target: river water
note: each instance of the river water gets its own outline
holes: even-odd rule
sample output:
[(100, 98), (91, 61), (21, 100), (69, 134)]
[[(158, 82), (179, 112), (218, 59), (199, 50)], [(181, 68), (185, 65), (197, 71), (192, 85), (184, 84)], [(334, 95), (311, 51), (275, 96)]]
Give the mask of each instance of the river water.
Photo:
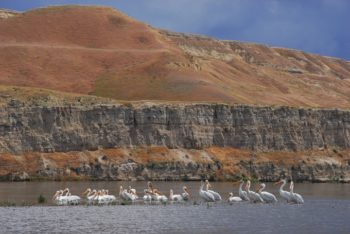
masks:
[[(170, 188), (174, 189), (175, 193), (179, 193), (183, 184), (188, 187), (192, 195), (191, 201), (184, 204), (146, 205), (141, 202), (131, 205), (91, 206), (82, 205), (78, 206), (62, 207), (55, 206), (50, 200), (48, 205), (23, 207), (0, 207), (0, 233), (152, 233), (251, 233), (350, 233), (350, 184), (295, 184), (295, 191), (303, 195), (306, 204), (300, 205), (291, 205), (280, 201), (276, 204), (253, 204), (245, 202), (230, 205), (225, 201), (209, 206), (205, 203), (201, 203), (198, 194), (199, 182), (154, 182), (155, 186), (168, 196)], [(40, 194), (44, 195), (49, 201), (56, 190), (69, 187), (72, 193), (79, 195), (87, 188), (107, 189), (116, 196), (119, 185), (135, 187), (139, 192), (146, 188), (146, 182), (17, 182), (13, 183), (3, 182), (0, 185), (0, 202), (8, 201), (20, 204), (24, 202), (35, 202)], [(212, 183), (214, 189), (220, 193), (226, 201), (229, 192), (237, 193), (238, 186), (231, 183), (218, 183)], [(272, 184), (267, 184), (267, 190), (275, 194), (279, 198), (277, 188)]]

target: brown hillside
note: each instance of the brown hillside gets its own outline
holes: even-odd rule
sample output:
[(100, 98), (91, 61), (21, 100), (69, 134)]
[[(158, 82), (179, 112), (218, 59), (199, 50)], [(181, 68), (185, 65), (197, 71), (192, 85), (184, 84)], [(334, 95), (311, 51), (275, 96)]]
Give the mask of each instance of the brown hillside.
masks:
[(158, 30), (135, 20), (111, 8), (100, 7), (63, 6), (38, 9), (18, 14), (4, 13), (5, 17), (0, 17), (0, 85), (10, 85), (36, 87), (76, 93), (87, 94), (126, 100), (142, 100), (197, 101), (276, 105), (350, 108), (350, 63), (342, 60), (314, 55), (298, 51), (230, 41), (220, 41), (204, 37), (174, 33)]

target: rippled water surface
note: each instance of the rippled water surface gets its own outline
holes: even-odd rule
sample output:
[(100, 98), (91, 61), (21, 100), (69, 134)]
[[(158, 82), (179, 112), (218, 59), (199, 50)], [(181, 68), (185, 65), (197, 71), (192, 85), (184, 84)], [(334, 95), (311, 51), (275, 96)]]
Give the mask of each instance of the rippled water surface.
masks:
[[(198, 192), (199, 182), (184, 183), (180, 182), (154, 182), (155, 186), (167, 195), (170, 188), (174, 189), (176, 193), (180, 192), (182, 185), (186, 185), (192, 194), (192, 200), (184, 204), (152, 205), (146, 205), (141, 202), (133, 205), (91, 206), (60, 207), (52, 205), (24, 207), (0, 207), (0, 233), (7, 233), (134, 233), (350, 233), (350, 184), (296, 184), (295, 191), (303, 195), (305, 200), (305, 205), (290, 205), (280, 201), (275, 205), (263, 204), (239, 203), (230, 205), (225, 201), (208, 206), (203, 203), (194, 206), (194, 202), (199, 203)], [(88, 187), (99, 189), (106, 188), (115, 195), (120, 185), (131, 185), (141, 192), (146, 186), (146, 182), (23, 182), (18, 183), (0, 183), (0, 201), (10, 201), (19, 204), (23, 201), (28, 202), (35, 202), (40, 193), (49, 198), (59, 188), (70, 187), (72, 194), (79, 194)], [(237, 186), (230, 183), (212, 183), (213, 187), (226, 199), (228, 192), (232, 191), (237, 195)], [(276, 194), (278, 199), (277, 188), (271, 184), (267, 184), (267, 190)]]

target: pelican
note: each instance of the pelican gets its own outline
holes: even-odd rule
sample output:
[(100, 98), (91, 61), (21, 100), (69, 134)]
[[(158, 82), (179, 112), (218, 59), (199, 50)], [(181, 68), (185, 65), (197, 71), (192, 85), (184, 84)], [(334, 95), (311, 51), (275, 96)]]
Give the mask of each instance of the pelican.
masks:
[(93, 203), (95, 195), (96, 195), (97, 191), (95, 190), (91, 190), (91, 188), (88, 188), (84, 193), (83, 191), (82, 195), (86, 195), (86, 197), (88, 201), (89, 204)]
[(148, 191), (152, 193), (153, 193), (153, 188), (154, 190), (153, 185), (150, 181), (147, 183)]
[(272, 203), (277, 202), (276, 196), (271, 193), (264, 191), (263, 190), (265, 189), (266, 185), (265, 183), (262, 183), (260, 186), (259, 190), (257, 191), (258, 193), (261, 197), (266, 203)]
[(294, 193), (294, 183), (292, 180), (290, 183), (290, 187), (291, 201), (297, 204), (303, 204), (304, 202), (304, 201), (301, 195), (297, 193)]
[(240, 181), (239, 192), (239, 197), (244, 201), (249, 201), (249, 198), (247, 192), (242, 189), (242, 187), (244, 183), (244, 181), (242, 180)]
[(237, 196), (233, 196), (233, 193), (231, 192), (228, 194), (230, 195), (228, 199), (229, 203), (240, 202), (243, 200), (241, 198)]
[(107, 198), (103, 193), (101, 190), (98, 190), (96, 194), (94, 196), (94, 200), (98, 205), (102, 205), (110, 203), (109, 202)]
[(138, 198), (137, 194), (136, 189), (135, 189), (130, 186), (129, 185), (128, 192), (132, 194), (133, 194)]
[(160, 201), (160, 202), (164, 203), (168, 201), (168, 198), (164, 195), (160, 193), (157, 189), (153, 189), (153, 194), (152, 199), (156, 201)]
[[(69, 188), (66, 188), (63, 192), (63, 193), (66, 192), (66, 196), (65, 194), (68, 204), (73, 205), (77, 205), (79, 204), (81, 199), (80, 197), (75, 195), (71, 195)], [(63, 194), (62, 195), (63, 197)]]
[(201, 184), (199, 191), (199, 194), (202, 199), (206, 202), (215, 202), (215, 198), (214, 195), (207, 191), (203, 190), (204, 184), (202, 181)]
[(175, 194), (174, 196), (173, 191), (174, 190), (170, 189), (170, 193), (169, 198), (171, 201), (176, 201), (180, 202), (184, 200), (182, 196), (183, 195), (177, 194)]
[(144, 189), (144, 193), (143, 200), (146, 202), (151, 202), (152, 200), (152, 196), (148, 190), (149, 189)]
[(254, 193), (256, 192), (250, 190), (251, 183), (250, 180), (248, 180), (246, 185), (246, 189), (248, 196), (250, 200), (250, 201), (255, 202), (264, 202), (264, 201), (258, 193)]
[(117, 200), (115, 196), (113, 195), (109, 195), (109, 190), (103, 190), (103, 193), (108, 202), (108, 203), (115, 202)]
[(126, 201), (134, 201), (136, 200), (136, 196), (135, 195), (130, 193), (125, 189), (124, 190), (122, 186), (120, 186), (120, 190), (119, 194), (122, 199)]
[[(147, 195), (148, 193), (151, 197), (151, 200), (156, 201), (158, 201), (164, 203), (168, 201), (168, 199), (165, 195), (161, 194), (161, 193), (158, 189), (154, 188), (152, 183), (150, 182), (147, 183), (148, 188), (145, 191), (147, 190)], [(144, 196), (144, 200), (146, 198), (148, 198), (148, 196)]]
[(63, 196), (64, 191), (62, 190), (57, 190), (52, 199), (56, 202), (57, 205), (66, 205), (68, 204), (68, 200), (66, 196)]
[(216, 192), (212, 190), (210, 190), (208, 189), (212, 187), (211, 186), (208, 180), (205, 181), (206, 187), (206, 191), (210, 193), (214, 196), (216, 202), (217, 201), (221, 201), (222, 199), (219, 193)]
[(280, 189), (279, 187), (279, 192), (280, 196), (288, 202), (292, 201), (291, 200), (291, 193), (287, 191), (286, 191), (283, 189), (286, 184), (287, 183), (285, 179), (283, 179), (278, 182), (274, 184), (277, 185), (281, 184)]
[(190, 194), (187, 187), (185, 186), (183, 186), (183, 193), (181, 195), (184, 201), (188, 201), (190, 196)]

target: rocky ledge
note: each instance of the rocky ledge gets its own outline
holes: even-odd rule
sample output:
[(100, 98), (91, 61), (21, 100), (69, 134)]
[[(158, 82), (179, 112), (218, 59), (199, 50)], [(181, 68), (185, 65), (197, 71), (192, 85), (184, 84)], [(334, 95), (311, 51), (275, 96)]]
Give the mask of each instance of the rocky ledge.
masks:
[(144, 146), (142, 147), (124, 148), (77, 152), (53, 153), (47, 153), (29, 152), (18, 156), (7, 154), (0, 154), (0, 160), (2, 164), (0, 170), (0, 179), (13, 181), (46, 179), (51, 180), (79, 180), (83, 179), (106, 180), (194, 180), (208, 179), (219, 181), (236, 181), (243, 177), (255, 179), (262, 181), (276, 181), (282, 178), (292, 178), (296, 181), (327, 182), (350, 182), (350, 150), (341, 151), (326, 149), (320, 150), (296, 152), (256, 152), (248, 150), (241, 150), (232, 148), (212, 147), (200, 150), (178, 149), (169, 149), (165, 147), (152, 147)]
[(23, 180), (39, 178), (57, 179), (68, 178), (83, 178), (121, 180), (198, 180), (204, 178), (216, 180), (237, 180), (243, 175), (267, 181), (274, 181), (281, 177), (290, 176), (299, 181), (333, 181), (350, 182), (350, 161), (349, 146), (350, 112), (345, 110), (308, 109), (284, 107), (267, 107), (217, 104), (149, 103), (120, 104), (116, 103), (104, 104), (85, 104), (41, 105), (29, 104), (13, 99), (0, 108), (0, 146), (1, 178), (7, 180)]
[(172, 149), (180, 148), (189, 149), (201, 149), (214, 146), (223, 147), (231, 147), (256, 151), (291, 151), (316, 150), (320, 148), (327, 148), (348, 149), (350, 145), (350, 111), (343, 110), (307, 109), (284, 107), (268, 107), (216, 104), (164, 104), (158, 103), (126, 104), (42, 106), (28, 105), (12, 99), (7, 105), (0, 109), (0, 152), (19, 154), (26, 152), (62, 152), (92, 150), (111, 148), (143, 146), (162, 146)]

